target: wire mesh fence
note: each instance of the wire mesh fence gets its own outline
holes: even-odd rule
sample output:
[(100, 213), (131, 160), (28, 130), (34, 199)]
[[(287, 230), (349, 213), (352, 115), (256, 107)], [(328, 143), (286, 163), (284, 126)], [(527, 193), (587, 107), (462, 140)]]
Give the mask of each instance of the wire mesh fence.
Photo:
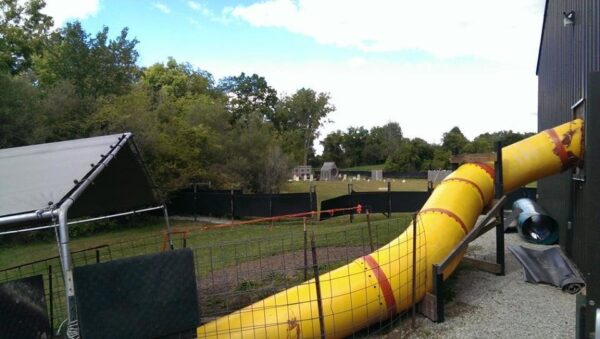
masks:
[[(410, 224), (412, 216), (404, 215), (391, 219), (372, 221), (368, 218), (352, 224), (329, 224), (315, 221), (311, 218), (265, 221), (215, 230), (192, 227), (175, 230), (169, 234), (155, 234), (131, 240), (91, 247), (72, 252), (73, 267), (109, 262), (114, 260), (165, 251), (170, 248), (169, 238), (175, 248), (190, 248), (193, 253), (199, 312), (198, 325), (214, 321), (280, 292), (290, 289), (314, 288), (314, 278), (360, 260), (382, 291), (387, 288), (396, 299), (392, 309), (385, 290), (377, 299), (366, 299), (360, 304), (354, 299), (348, 316), (356, 318), (348, 322), (333, 321), (336, 333), (345, 333), (353, 337), (366, 337), (391, 333), (395, 336), (407, 334), (409, 330), (405, 322), (411, 315), (410, 311), (415, 302), (412, 296), (425, 290), (428, 269), (419, 269), (426, 264), (425, 240), (421, 229), (409, 229), (403, 237), (396, 239)], [(0, 270), (0, 283), (42, 274), (50, 322), (53, 333), (59, 332), (66, 316), (64, 287), (59, 257), (53, 257)], [(322, 275), (319, 291), (323, 293), (319, 301), (326, 305), (336, 304), (347, 293), (367, 294), (373, 287), (372, 281), (361, 282), (364, 291), (357, 291), (354, 286), (343, 287), (344, 293), (337, 290), (341, 283)], [(365, 274), (350, 271), (337, 274), (335, 279), (344, 279), (350, 284), (356, 284)], [(379, 307), (388, 311), (360, 320), (355, 310), (363, 308), (370, 310)], [(323, 318), (326, 313), (316, 312), (310, 317), (317, 325), (319, 321), (331, 322), (332, 318)], [(303, 330), (303, 337), (312, 332), (301, 328), (300, 324), (288, 323), (289, 331)], [(398, 315), (390, 316), (397, 307), (402, 311)], [(250, 323), (245, 326), (263, 326)], [(385, 270), (388, 276), (380, 277)]]

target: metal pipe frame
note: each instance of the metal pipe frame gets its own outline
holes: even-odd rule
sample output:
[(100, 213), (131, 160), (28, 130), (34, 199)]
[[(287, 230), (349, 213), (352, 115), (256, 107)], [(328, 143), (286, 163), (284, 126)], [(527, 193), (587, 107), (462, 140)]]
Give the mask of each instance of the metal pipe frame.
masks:
[[(164, 205), (160, 205), (158, 206), (152, 207), (120, 213), (113, 214), (100, 217), (90, 218), (81, 220), (73, 221), (66, 223), (69, 225), (74, 225), (83, 223), (109, 219), (117, 217), (129, 215), (142, 213), (159, 209), (163, 209)], [(58, 224), (49, 225), (29, 228), (0, 232), (0, 236), (5, 235), (28, 232), (58, 227), (60, 225)]]

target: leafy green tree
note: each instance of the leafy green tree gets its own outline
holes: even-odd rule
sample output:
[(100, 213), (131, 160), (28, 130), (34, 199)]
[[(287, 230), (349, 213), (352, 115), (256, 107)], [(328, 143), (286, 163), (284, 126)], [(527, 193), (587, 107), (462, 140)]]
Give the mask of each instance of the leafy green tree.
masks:
[(474, 140), (466, 145), (462, 148), (461, 153), (487, 153), (493, 151), (493, 146), (489, 139), (483, 138), (475, 138)]
[(428, 170), (434, 154), (434, 148), (425, 141), (419, 138), (417, 138), (403, 142), (399, 149), (386, 160), (385, 169), (388, 171), (411, 172)]
[(77, 94), (81, 97), (90, 97), (95, 98), (106, 95), (119, 95), (127, 93), (133, 84), (139, 77), (140, 72), (136, 64), (138, 53), (135, 48), (138, 43), (137, 39), (128, 40), (128, 29), (124, 28), (116, 39), (112, 40), (108, 39), (109, 28), (105, 27), (93, 37), (83, 29), (80, 22), (74, 21), (51, 35), (44, 56), (36, 59), (34, 64), (34, 68), (42, 86), (50, 87), (62, 80), (70, 81), (75, 87)]
[(459, 152), (470, 142), (463, 134), (458, 127), (453, 127), (451, 130), (443, 134), (442, 143), (442, 147), (447, 150), (451, 152)]
[(36, 110), (37, 112), (40, 93), (36, 87), (32, 86), (30, 82), (22, 77), (12, 77), (6, 74), (0, 74), (0, 148), (4, 148), (27, 145), (33, 142), (32, 137), (34, 126), (33, 122)]
[(33, 121), (35, 127), (33, 133), (33, 137), (36, 142), (41, 143), (88, 137), (90, 135), (89, 122), (89, 114), (95, 110), (96, 102), (93, 98), (79, 96), (76, 87), (70, 82), (65, 80), (61, 80), (45, 91), (38, 104), (39, 109), (36, 113)]
[(45, 6), (44, 0), (30, 0), (25, 2), (17, 0), (0, 0), (0, 73), (10, 72), (12, 74), (17, 74), (30, 68), (33, 56), (42, 53), (44, 43), (53, 24), (52, 18), (40, 12)]
[(363, 151), (365, 147), (369, 134), (368, 130), (361, 126), (362, 127), (349, 127), (347, 131), (344, 136), (343, 143), (343, 147), (345, 151), (345, 155), (350, 166), (356, 166), (363, 165)]
[(490, 133), (485, 133), (481, 134), (474, 139), (474, 141), (479, 141), (484, 142), (490, 145), (489, 151), (492, 151), (495, 146), (495, 142), (501, 141), (503, 146), (507, 146), (533, 135), (535, 133), (524, 133), (514, 132), (511, 130), (508, 131), (501, 131)]
[(246, 125), (236, 124), (223, 141), (225, 145), (226, 152), (225, 163), (223, 171), (229, 174), (233, 183), (237, 184), (254, 192), (272, 192), (277, 191), (282, 179), (288, 176), (288, 164), (279, 147), (273, 126), (264, 122), (259, 114), (255, 113), (248, 118)]
[(170, 192), (188, 185), (195, 180), (212, 179), (208, 170), (211, 163), (217, 160), (210, 157), (218, 152), (212, 149), (222, 140), (215, 141), (212, 129), (199, 121), (194, 122), (187, 112), (191, 109), (190, 101), (180, 98), (169, 97), (157, 104), (153, 104), (151, 94), (140, 84), (133, 89), (130, 93), (103, 101), (102, 105), (93, 117), (92, 125), (97, 133), (118, 133), (128, 131), (133, 132), (140, 147), (150, 170), (156, 180), (158, 186), (166, 192)]
[(438, 145), (436, 145), (432, 147), (434, 148), (433, 157), (427, 169), (434, 169), (432, 170), (441, 169), (449, 169), (451, 168), (449, 160), (451, 155), (451, 152), (445, 149)]
[(301, 88), (290, 97), (286, 97), (281, 100), (281, 104), (277, 106), (276, 113), (271, 120), (276, 128), (282, 133), (285, 134), (292, 145), (300, 145), (302, 152), (302, 164), (307, 165), (310, 155), (314, 153), (313, 143), (319, 136), (319, 128), (323, 126), (326, 121), (327, 115), (335, 110), (335, 106), (330, 103), (330, 96), (326, 93), (318, 93), (311, 89)]
[(397, 151), (401, 144), (403, 137), (401, 128), (399, 124), (395, 122), (391, 122), (384, 125), (371, 128), (370, 132), (366, 140), (362, 158), (362, 163), (367, 164), (380, 164), (385, 162), (389, 156)]
[(276, 105), (278, 101), (277, 91), (268, 85), (267, 81), (262, 77), (256, 74), (249, 76), (242, 72), (239, 76), (231, 76), (220, 80), (218, 88), (227, 95), (228, 99), (227, 107), (231, 115), (231, 123), (246, 122), (252, 114), (257, 113), (265, 120), (271, 120), (274, 114)]
[(202, 95), (215, 96), (216, 92), (213, 90), (214, 84), (214, 80), (212, 76), (209, 72), (194, 68), (190, 63), (179, 63), (174, 59), (169, 57), (166, 64), (160, 63), (156, 63), (144, 70), (142, 78), (144, 84), (151, 92), (155, 103), (164, 95), (180, 98), (186, 96), (195, 96)]
[(344, 146), (344, 133), (340, 130), (336, 131), (328, 134), (321, 142), (323, 148), (322, 161), (331, 161), (335, 162), (337, 166), (341, 168), (350, 166), (346, 156)]

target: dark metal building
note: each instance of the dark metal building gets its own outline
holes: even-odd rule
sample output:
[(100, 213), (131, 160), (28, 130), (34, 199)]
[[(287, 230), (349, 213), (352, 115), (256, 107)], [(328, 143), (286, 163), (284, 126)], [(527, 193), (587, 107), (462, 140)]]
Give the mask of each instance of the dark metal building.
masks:
[(578, 336), (587, 338), (590, 333), (594, 332), (596, 311), (600, 303), (600, 198), (600, 137), (597, 133), (600, 129), (600, 0), (546, 0), (543, 28), (540, 45), (537, 69), (539, 91), (538, 98), (538, 127), (540, 131), (580, 117), (585, 120), (585, 148), (584, 163), (582, 168), (539, 181), (538, 188), (540, 202), (561, 225), (560, 244), (565, 252), (579, 268), (588, 284), (585, 296), (578, 297)]

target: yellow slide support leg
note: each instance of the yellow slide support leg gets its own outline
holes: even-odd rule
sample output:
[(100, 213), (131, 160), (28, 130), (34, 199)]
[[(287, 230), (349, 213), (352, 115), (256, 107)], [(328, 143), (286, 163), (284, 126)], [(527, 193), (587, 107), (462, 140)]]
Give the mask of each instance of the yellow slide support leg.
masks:
[[(430, 265), (440, 262), (463, 238), (471, 230), (482, 210), (491, 200), (494, 194), (494, 173), (493, 164), (464, 164), (446, 178), (434, 191), (419, 213), (416, 225), (412, 224), (397, 238), (372, 253), (319, 277), (320, 283), (325, 335), (329, 338), (341, 338), (411, 307), (412, 295), (412, 270), (414, 264), (418, 281), (415, 298), (419, 301), (431, 288)], [(198, 338), (313, 338), (321, 336), (315, 281), (313, 279), (276, 294), (214, 321), (204, 324), (197, 329)], [(566, 170), (579, 162), (582, 156), (583, 121), (579, 119), (540, 133), (503, 149), (503, 169), (504, 191), (508, 192), (538, 179)], [(444, 271), (444, 277), (448, 277), (459, 263), (459, 257)], [(414, 250), (412, 236), (415, 225), (419, 232)], [(413, 251), (416, 259), (413, 264)]]

